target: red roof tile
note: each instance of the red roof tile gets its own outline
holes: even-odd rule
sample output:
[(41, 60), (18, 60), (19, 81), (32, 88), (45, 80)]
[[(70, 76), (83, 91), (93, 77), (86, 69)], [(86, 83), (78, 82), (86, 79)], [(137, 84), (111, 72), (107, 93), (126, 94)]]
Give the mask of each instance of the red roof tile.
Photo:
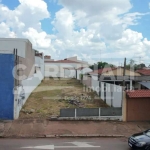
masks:
[(131, 91), (126, 91), (127, 96), (130, 98), (149, 98), (150, 96), (150, 90), (133, 90)]
[(112, 68), (108, 67), (110, 68), (104, 68), (96, 70), (95, 69), (92, 73), (91, 71), (90, 74), (101, 74), (105, 72), (117, 69), (118, 68)]
[(55, 61), (47, 60), (44, 62), (49, 63), (81, 63), (79, 62), (78, 62), (70, 60), (59, 60)]
[(67, 63), (80, 63), (75, 61), (69, 60), (59, 60), (55, 62)]
[(143, 75), (150, 75), (150, 70), (146, 69), (139, 69), (141, 70), (137, 70), (135, 71)]

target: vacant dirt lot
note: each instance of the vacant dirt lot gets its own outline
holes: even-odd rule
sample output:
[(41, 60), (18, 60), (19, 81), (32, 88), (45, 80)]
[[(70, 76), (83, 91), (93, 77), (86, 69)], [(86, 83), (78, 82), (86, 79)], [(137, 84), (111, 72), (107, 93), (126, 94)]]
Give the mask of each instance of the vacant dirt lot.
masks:
[(96, 93), (92, 91), (86, 91), (84, 86), (78, 81), (75, 79), (68, 79), (70, 80), (62, 79), (57, 80), (53, 79), (44, 79), (40, 85), (35, 89), (28, 99), (26, 103), (23, 107), (20, 114), (20, 118), (46, 118), (52, 116), (58, 116), (61, 108), (76, 108), (80, 107), (84, 108), (103, 107), (109, 107), (99, 98), (98, 98)]

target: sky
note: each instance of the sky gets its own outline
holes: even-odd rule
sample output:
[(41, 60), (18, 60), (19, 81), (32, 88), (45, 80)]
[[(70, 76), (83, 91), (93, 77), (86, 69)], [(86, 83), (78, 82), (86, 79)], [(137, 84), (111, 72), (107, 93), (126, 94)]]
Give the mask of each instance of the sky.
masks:
[(134, 59), (136, 63), (144, 63), (148, 66), (150, 63), (150, 0), (0, 0), (0, 37), (13, 38), (26, 38), (30, 40), (33, 46), (33, 48), (38, 50), (46, 55), (51, 55), (52, 58), (56, 60), (63, 59), (67, 57), (76, 56), (81, 60), (87, 61), (91, 64), (100, 61), (106, 61), (113, 64), (122, 65), (125, 57), (127, 58), (127, 63), (129, 63), (130, 59)]

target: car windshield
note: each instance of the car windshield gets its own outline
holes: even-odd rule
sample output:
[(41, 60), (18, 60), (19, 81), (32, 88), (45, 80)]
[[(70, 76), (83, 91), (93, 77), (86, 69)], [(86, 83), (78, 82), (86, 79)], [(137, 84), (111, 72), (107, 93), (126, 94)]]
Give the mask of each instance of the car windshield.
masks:
[(150, 130), (144, 132), (145, 134), (146, 135), (150, 137)]

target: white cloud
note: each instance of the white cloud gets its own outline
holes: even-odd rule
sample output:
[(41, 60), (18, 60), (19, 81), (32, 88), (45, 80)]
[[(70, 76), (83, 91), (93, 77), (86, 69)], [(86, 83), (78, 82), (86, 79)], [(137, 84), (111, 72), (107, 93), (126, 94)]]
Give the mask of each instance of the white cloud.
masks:
[(32, 0), (19, 0), (20, 4), (20, 5), (13, 10), (10, 10), (8, 7), (1, 4), (0, 5), (0, 20), (1, 24), (0, 25), (2, 30), (3, 28), (5, 29), (0, 31), (2, 37), (21, 37), (28, 38), (33, 44), (34, 48), (39, 48), (39, 49), (43, 48), (44, 49), (49, 48), (51, 44), (51, 40), (48, 34), (41, 29), (41, 23), (40, 21), (46, 18), (48, 18), (50, 17), (50, 13), (47, 9), (47, 4), (43, 1), (45, 0), (36, 0), (36, 2)]
[(2, 38), (6, 36), (7, 34), (7, 37), (14, 38), (17, 36), (15, 34), (12, 30), (11, 32), (9, 26), (5, 25), (7, 24), (3, 22), (1, 23), (0, 24), (0, 37)]
[(57, 30), (59, 35), (61, 38), (70, 37), (72, 34), (74, 26), (74, 19), (71, 12), (70, 12), (66, 9), (64, 8), (60, 10), (61, 11), (56, 12), (56, 16), (53, 22), (52, 23), (54, 26), (55, 27), (54, 30)]
[(105, 0), (94, 0), (94, 3), (93, 0), (77, 0), (73, 1), (67, 0), (60, 0), (60, 3), (64, 6), (68, 8), (72, 11), (76, 11), (79, 10), (84, 12), (89, 15), (94, 16), (98, 14), (99, 15), (104, 15), (105, 13), (105, 16), (111, 12), (113, 15), (120, 14), (127, 12), (132, 6), (129, 0), (112, 0), (114, 1), (107, 0), (103, 1)]
[[(96, 60), (99, 61), (102, 57), (106, 58), (115, 58), (132, 57), (135, 55), (139, 55), (147, 59), (148, 50), (150, 49), (150, 41), (143, 37), (142, 33), (137, 32), (130, 29), (130, 25), (137, 25), (140, 18), (144, 15), (146, 15), (146, 13), (143, 14), (138, 12), (129, 13), (130, 9), (133, 7), (129, 0), (112, 0), (114, 1), (106, 0), (85, 0), (77, 0), (73, 1), (69, 0), (59, 0), (59, 4), (60, 4), (64, 7), (56, 12), (52, 22), (54, 34), (48, 34), (42, 30), (40, 21), (46, 18), (50, 18), (50, 13), (47, 8), (47, 3), (43, 0), (36, 0), (36, 2), (32, 0), (19, 0), (20, 4), (14, 10), (10, 10), (7, 6), (0, 4), (0, 29), (1, 27), (0, 35), (3, 37), (22, 37), (27, 38), (33, 43), (33, 47), (37, 49), (41, 50), (46, 54), (51, 54), (53, 58), (60, 59), (65, 58), (69, 56), (77, 55), (79, 58), (83, 58), (92, 62)], [(53, 3), (53, 0), (49, 1)]]
[[(86, 58), (88, 55), (95, 58), (95, 57), (99, 58), (100, 49), (103, 57), (115, 57), (113, 58), (120, 57), (128, 56), (130, 57), (136, 55), (140, 55), (144, 57), (146, 56), (146, 52), (148, 49), (144, 46), (146, 45), (143, 39), (142, 33), (135, 32), (129, 29), (129, 25), (137, 25), (139, 20), (142, 16), (148, 13), (143, 14), (138, 12), (128, 13), (132, 6), (129, 0), (125, 0), (121, 1), (120, 0), (110, 1), (95, 0), (93, 4), (93, 0), (84, 0), (82, 1), (78, 0), (74, 1), (66, 0), (60, 0), (59, 2), (65, 7), (57, 12), (53, 24), (57, 32), (58, 32), (57, 41), (54, 42), (54, 47), (62, 50), (63, 55), (65, 50), (66, 53), (74, 54), (76, 52), (79, 56), (87, 54)], [(66, 23), (69, 17), (71, 24)], [(119, 52), (113, 52), (117, 50)], [(97, 55), (94, 54), (97, 53)]]
[(50, 37), (45, 33), (47, 32), (41, 31), (43, 32), (38, 32), (38, 31), (32, 28), (29, 28), (27, 31), (22, 33), (22, 35), (26, 38), (30, 38), (31, 41), (33, 45), (37, 48), (38, 48), (42, 49), (43, 47), (43, 49), (48, 48), (49, 48), (51, 44), (51, 40)]

